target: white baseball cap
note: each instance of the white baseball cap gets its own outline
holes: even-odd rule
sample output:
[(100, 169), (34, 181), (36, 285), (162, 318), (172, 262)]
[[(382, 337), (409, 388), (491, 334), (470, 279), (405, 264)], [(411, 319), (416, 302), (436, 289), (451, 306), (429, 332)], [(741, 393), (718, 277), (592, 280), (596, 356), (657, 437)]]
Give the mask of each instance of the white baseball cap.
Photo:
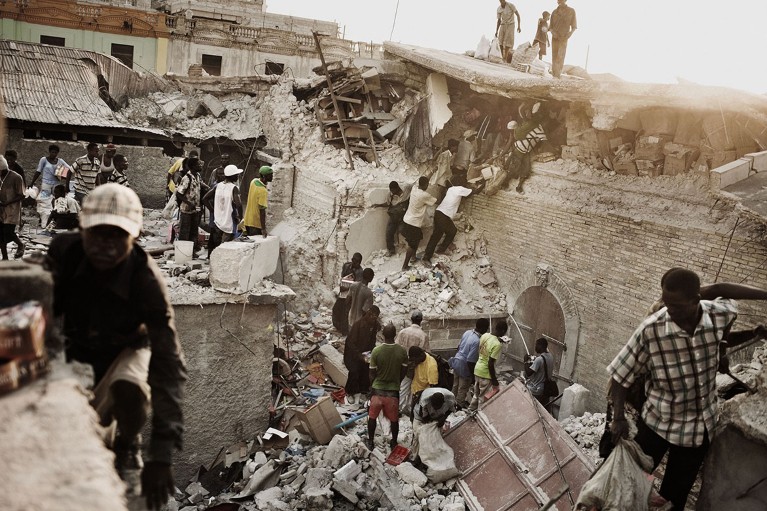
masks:
[(244, 172), (243, 169), (238, 168), (236, 165), (227, 165), (224, 169), (224, 175), (228, 177), (238, 175)]
[(97, 187), (87, 195), (83, 202), (80, 218), (80, 228), (86, 229), (102, 225), (109, 225), (121, 228), (135, 238), (139, 236), (142, 225), (143, 208), (139, 198), (135, 192), (128, 187), (115, 183), (108, 183)]

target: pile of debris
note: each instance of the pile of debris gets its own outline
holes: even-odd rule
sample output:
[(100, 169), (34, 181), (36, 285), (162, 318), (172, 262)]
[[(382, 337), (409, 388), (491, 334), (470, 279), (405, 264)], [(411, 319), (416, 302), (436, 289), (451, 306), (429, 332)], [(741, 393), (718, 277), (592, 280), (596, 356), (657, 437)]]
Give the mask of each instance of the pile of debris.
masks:
[(401, 98), (404, 93), (404, 87), (381, 81), (376, 69), (372, 68), (362, 71), (355, 67), (339, 61), (328, 65), (326, 78), (332, 83), (332, 91), (327, 87), (319, 93), (315, 103), (315, 111), (323, 133), (324, 141), (340, 148), (346, 148), (353, 154), (363, 155), (369, 162), (378, 161), (377, 151), (384, 147), (377, 147), (377, 143), (392, 134), (403, 123), (391, 113), (393, 104)]
[(605, 429), (606, 417), (606, 413), (593, 413), (587, 412), (579, 417), (571, 416), (561, 421), (561, 424), (564, 429), (576, 442), (595, 464), (599, 463), (601, 459), (599, 455), (599, 443), (602, 435)]

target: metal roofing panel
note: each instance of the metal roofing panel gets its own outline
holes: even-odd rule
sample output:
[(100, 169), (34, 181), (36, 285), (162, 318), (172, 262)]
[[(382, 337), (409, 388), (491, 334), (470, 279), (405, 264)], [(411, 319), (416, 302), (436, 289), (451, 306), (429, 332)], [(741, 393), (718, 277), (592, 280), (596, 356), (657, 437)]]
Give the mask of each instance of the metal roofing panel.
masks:
[[(566, 483), (569, 487), (570, 493), (574, 500), (593, 471), (593, 464), (553, 417), (546, 412), (520, 381), (514, 381), (481, 407), (476, 417), (465, 421), (454, 428), (445, 436), (445, 440), (454, 449), (456, 465), (463, 474), (458, 486), (470, 509), (492, 511), (510, 510), (519, 511), (536, 510), (558, 495)], [(560, 509), (571, 508), (569, 497), (566, 492), (556, 502)]]

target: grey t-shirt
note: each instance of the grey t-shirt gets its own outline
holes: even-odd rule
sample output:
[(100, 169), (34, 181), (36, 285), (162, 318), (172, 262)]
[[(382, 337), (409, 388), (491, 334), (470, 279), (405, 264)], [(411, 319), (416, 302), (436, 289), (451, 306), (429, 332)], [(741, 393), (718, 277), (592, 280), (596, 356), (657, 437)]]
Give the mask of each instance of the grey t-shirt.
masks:
[(533, 394), (537, 396), (542, 394), (546, 377), (543, 361), (545, 357), (549, 379), (552, 379), (554, 364), (553, 354), (546, 352), (541, 355), (536, 357), (532, 363), (531, 368), (534, 372), (527, 380), (527, 386)]

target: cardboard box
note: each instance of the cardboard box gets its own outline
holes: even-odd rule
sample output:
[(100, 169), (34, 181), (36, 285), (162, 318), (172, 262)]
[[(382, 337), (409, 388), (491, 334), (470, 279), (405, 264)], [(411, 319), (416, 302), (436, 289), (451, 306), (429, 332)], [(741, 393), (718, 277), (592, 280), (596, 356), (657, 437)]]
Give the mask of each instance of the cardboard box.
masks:
[(304, 433), (310, 435), (314, 441), (323, 445), (328, 444), (333, 437), (339, 430), (333, 428), (337, 425), (344, 421), (336, 409), (330, 396), (324, 396), (318, 400), (316, 404), (307, 408), (302, 411), (296, 411), (296, 415), (300, 422)]
[(40, 303), (33, 301), (29, 301), (13, 307), (0, 309), (0, 358), (8, 359), (19, 358), (33, 358), (40, 357), (44, 354), (45, 346), (45, 322), (43, 314), (43, 309)]
[(663, 160), (665, 156), (664, 151), (664, 145), (671, 141), (671, 137), (666, 135), (646, 135), (638, 137), (635, 149), (635, 158), (639, 160), (656, 161)]
[(672, 110), (660, 108), (650, 108), (652, 109), (643, 110), (639, 113), (642, 129), (645, 133), (656, 135), (665, 135), (672, 136), (676, 133), (678, 122), (678, 114)]
[(636, 176), (638, 175), (637, 166), (634, 160), (615, 160), (613, 164), (614, 171), (618, 174), (623, 175)]
[(655, 177), (660, 176), (663, 172), (663, 166), (664, 160), (655, 161), (647, 160), (643, 160), (637, 159), (635, 161), (637, 168), (638, 175), (644, 177)]
[(49, 372), (49, 368), (47, 356), (29, 359), (0, 359), (0, 395), (8, 393), (36, 380)]

